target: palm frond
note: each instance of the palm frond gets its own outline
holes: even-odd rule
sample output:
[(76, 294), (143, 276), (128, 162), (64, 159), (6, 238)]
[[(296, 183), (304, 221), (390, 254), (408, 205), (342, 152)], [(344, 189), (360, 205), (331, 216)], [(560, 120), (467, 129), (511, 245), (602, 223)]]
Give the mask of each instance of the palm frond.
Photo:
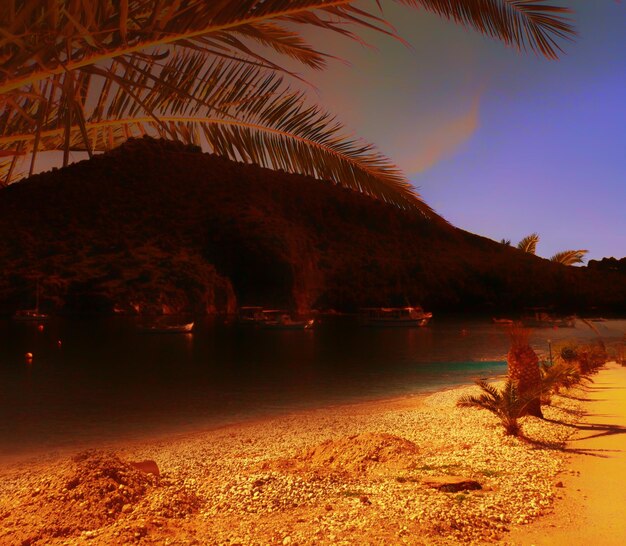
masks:
[[(419, 197), (401, 174), (368, 144), (344, 138), (339, 132), (340, 125), (325, 126), (325, 113), (307, 108), (300, 112), (301, 125), (283, 130), (249, 121), (236, 121), (218, 118), (159, 116), (160, 123), (149, 117), (138, 117), (89, 122), (85, 125), (90, 147), (85, 147), (79, 125), (70, 128), (70, 149), (77, 151), (101, 151), (113, 148), (132, 136), (153, 135), (181, 140), (186, 143), (202, 144), (201, 133), (212, 151), (235, 160), (251, 161), (263, 166), (306, 174), (322, 179), (340, 182), (346, 187), (407, 209), (417, 209), (427, 218), (435, 214)], [(65, 134), (63, 127), (41, 132), (40, 150), (54, 150), (61, 148)], [(12, 143), (19, 139), (30, 146), (34, 140), (33, 134), (9, 136)], [(7, 137), (0, 137), (0, 146), (6, 142)], [(290, 110), (299, 110), (298, 105)]]
[(517, 350), (529, 346), (529, 341), (531, 333), (531, 329), (524, 327), (523, 322), (514, 322), (509, 329), (509, 335), (511, 342), (511, 350)]
[(562, 388), (568, 389), (585, 381), (590, 380), (582, 376), (577, 366), (563, 362), (558, 362), (551, 365), (541, 365), (542, 385), (543, 392), (557, 392)]
[(457, 406), (462, 407), (472, 407), (489, 411), (499, 418), (507, 434), (514, 435), (518, 435), (520, 431), (518, 420), (523, 414), (529, 402), (528, 397), (520, 397), (515, 383), (508, 378), (501, 389), (483, 380), (477, 380), (476, 383), (482, 392), (480, 395), (466, 395), (460, 398), (457, 402)]
[[(203, 55), (182, 52), (173, 57), (155, 73), (151, 61), (126, 63), (116, 77), (125, 82), (112, 93), (110, 88), (104, 86), (92, 115), (86, 119), (82, 128), (78, 124), (71, 125), (69, 143), (72, 148), (93, 151), (105, 150), (138, 133), (158, 135), (206, 145), (214, 152), (229, 158), (325, 179), (401, 207), (417, 209), (428, 218), (435, 214), (420, 198), (401, 173), (368, 143), (347, 137), (342, 125), (319, 107), (307, 105), (304, 94), (292, 91), (276, 74), (267, 74), (261, 69), (232, 62), (216, 61), (207, 66), (203, 65)], [(41, 149), (57, 149), (62, 146), (67, 133), (61, 119), (52, 117), (47, 127), (40, 132)], [(28, 130), (18, 133), (10, 129), (0, 139), (0, 149), (20, 143), (32, 148), (36, 137)], [(134, 101), (129, 96), (127, 87), (131, 87), (135, 94)], [(93, 73), (99, 76), (102, 72), (94, 68)]]
[[(354, 38), (359, 38), (346, 27), (346, 23), (373, 29), (393, 35), (393, 30), (382, 18), (352, 5), (354, 0), (266, 0), (262, 2), (251, 0), (223, 0), (219, 2), (167, 0), (151, 3), (141, 0), (91, 0), (85, 3), (66, 0), (43, 3), (38, 0), (15, 0), (7, 7), (8, 15), (2, 22), (3, 32), (0, 41), (0, 61), (3, 67), (0, 83), (0, 94), (45, 78), (125, 55), (131, 55), (157, 47), (192, 41), (208, 36), (223, 37), (238, 30), (283, 54), (287, 54), (313, 67), (323, 67), (324, 56), (291, 31), (280, 27), (280, 21), (295, 22), (335, 31)], [(395, 0), (406, 5), (423, 8), (520, 48), (536, 51), (550, 58), (556, 57), (560, 49), (557, 41), (573, 37), (574, 31), (565, 16), (570, 10), (543, 3), (538, 0)], [(237, 49), (240, 45), (232, 41), (228, 46)]]
[[(323, 68), (329, 56), (304, 40), (296, 28), (307, 26), (332, 31), (360, 41), (357, 29), (371, 29), (397, 37), (392, 27), (380, 16), (354, 5), (353, 0), (221, 0), (215, 3), (204, 0), (121, 0), (55, 1), (12, 0), (0, 12), (0, 152), (4, 155), (18, 151), (32, 154), (30, 173), (39, 149), (63, 149), (66, 164), (70, 148), (92, 151), (119, 141), (119, 135), (153, 131), (172, 138), (204, 139), (214, 151), (236, 158), (325, 178), (401, 206), (415, 207), (427, 216), (433, 212), (417, 197), (403, 175), (369, 144), (343, 136), (342, 127), (320, 108), (302, 105), (302, 97), (281, 86), (271, 90), (272, 74), (285, 70), (256, 48), (257, 44), (316, 69)], [(405, 4), (429, 10), (522, 48), (528, 47), (551, 58), (557, 54), (556, 40), (569, 38), (573, 31), (563, 17), (566, 11), (534, 0), (395, 0)], [(230, 64), (231, 80), (209, 78), (216, 59)], [(16, 156), (0, 165), (0, 176), (6, 185), (15, 175), (18, 162)], [(259, 83), (260, 71), (266, 71), (267, 85)], [(260, 87), (267, 93), (256, 99)], [(280, 99), (273, 93), (286, 93)]]
[(550, 258), (551, 261), (554, 262), (569, 266), (579, 263), (584, 263), (584, 255), (588, 253), (588, 250), (568, 250), (557, 253)]
[(498, 39), (521, 50), (529, 50), (555, 60), (562, 51), (559, 42), (573, 38), (574, 30), (567, 16), (571, 11), (567, 8), (544, 3), (540, 0), (397, 0), (401, 3), (416, 7), (421, 7), (429, 11), (475, 29), (484, 34)]
[(518, 244), (517, 248), (525, 252), (532, 254), (536, 254), (536, 246), (540, 239), (538, 233), (533, 233), (523, 238)]

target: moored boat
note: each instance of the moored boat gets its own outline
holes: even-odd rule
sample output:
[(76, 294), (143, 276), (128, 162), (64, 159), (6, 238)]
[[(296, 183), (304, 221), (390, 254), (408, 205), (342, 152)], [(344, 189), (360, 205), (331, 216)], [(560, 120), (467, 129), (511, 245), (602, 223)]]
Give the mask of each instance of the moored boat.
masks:
[(173, 323), (169, 324), (157, 322), (152, 324), (143, 324), (138, 326), (138, 331), (142, 333), (150, 333), (161, 334), (170, 333), (191, 334), (193, 330), (194, 321), (186, 323)]
[(364, 308), (360, 310), (360, 315), (361, 323), (367, 326), (390, 327), (421, 327), (426, 326), (432, 317), (432, 313), (426, 312), (418, 305), (413, 307), (381, 308)]
[(513, 319), (505, 318), (500, 318), (492, 317), (492, 322), (496, 324), (507, 325), (511, 325), (514, 323)]
[(40, 288), (39, 281), (37, 281), (36, 298), (36, 305), (34, 309), (27, 309), (17, 310), (13, 316), (13, 320), (18, 321), (44, 321), (48, 319), (48, 315), (44, 313), (40, 312), (39, 308), (40, 296)]
[(12, 318), (16, 321), (44, 321), (48, 319), (48, 315), (39, 311), (37, 307), (36, 309), (20, 310), (16, 311)]
[(263, 312), (265, 319), (261, 324), (263, 328), (286, 330), (307, 330), (313, 328), (314, 323), (314, 319), (306, 320), (294, 320), (291, 315), (281, 310), (264, 310)]
[(260, 325), (266, 321), (266, 316), (265, 316), (263, 307), (257, 306), (247, 306), (239, 308), (237, 319), (237, 322), (241, 325), (247, 325), (256, 326)]
[(535, 327), (539, 328), (544, 327), (566, 327), (568, 328), (575, 327), (576, 316), (570, 316), (560, 317), (546, 311), (537, 308), (533, 314), (522, 318), (523, 325), (526, 327)]

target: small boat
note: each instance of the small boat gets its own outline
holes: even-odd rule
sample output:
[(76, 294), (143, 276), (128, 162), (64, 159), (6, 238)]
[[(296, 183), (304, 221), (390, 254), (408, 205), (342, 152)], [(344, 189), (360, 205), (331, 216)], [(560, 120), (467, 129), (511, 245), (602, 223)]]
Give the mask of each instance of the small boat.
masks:
[(193, 321), (188, 323), (171, 324), (161, 323), (158, 322), (153, 324), (141, 325), (138, 326), (138, 331), (142, 333), (148, 333), (163, 334), (168, 333), (191, 334), (193, 330), (194, 323)]
[(500, 318), (492, 317), (492, 322), (496, 324), (509, 325), (511, 325), (515, 322), (511, 319), (505, 318)]
[(290, 314), (283, 311), (275, 310), (265, 310), (263, 313), (266, 319), (260, 324), (264, 328), (270, 329), (291, 330), (307, 330), (312, 328), (314, 324), (314, 319), (306, 320), (293, 320)]
[(240, 325), (258, 326), (265, 322), (266, 318), (263, 307), (257, 306), (248, 306), (239, 308), (237, 320)]
[(20, 310), (16, 311), (12, 318), (16, 321), (46, 321), (49, 317), (47, 314), (39, 312), (37, 308), (33, 309), (25, 310)]
[(40, 289), (39, 281), (37, 281), (36, 298), (36, 305), (34, 309), (29, 309), (17, 310), (13, 316), (13, 320), (18, 321), (35, 321), (35, 322), (48, 320), (48, 315), (39, 311)]
[(385, 308), (365, 308), (360, 310), (360, 318), (362, 324), (368, 326), (391, 327), (421, 327), (426, 326), (432, 317), (432, 313), (426, 312), (419, 306), (411, 307)]
[(572, 316), (558, 317), (546, 311), (538, 309), (533, 315), (522, 318), (522, 321), (525, 327), (563, 327), (575, 327), (576, 316)]

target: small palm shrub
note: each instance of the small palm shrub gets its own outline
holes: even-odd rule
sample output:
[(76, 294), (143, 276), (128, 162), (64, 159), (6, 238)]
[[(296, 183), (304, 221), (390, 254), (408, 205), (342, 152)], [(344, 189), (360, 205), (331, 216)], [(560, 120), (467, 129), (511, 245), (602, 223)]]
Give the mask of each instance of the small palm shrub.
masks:
[(476, 383), (483, 392), (479, 395), (467, 395), (460, 398), (457, 402), (457, 406), (462, 407), (472, 407), (482, 409), (489, 411), (498, 417), (505, 430), (506, 435), (519, 436), (521, 431), (518, 419), (525, 414), (528, 404), (532, 399), (520, 396), (518, 389), (514, 381), (508, 379), (501, 389), (482, 380), (477, 380)]
[(583, 344), (579, 344), (574, 342), (570, 342), (565, 345), (556, 353), (555, 358), (556, 363), (564, 363), (568, 365), (576, 366), (583, 377), (594, 373), (609, 360), (609, 356), (604, 344), (600, 339), (599, 341)]
[(605, 346), (603, 342), (599, 341), (598, 342), (581, 345), (577, 349), (577, 359), (581, 373), (586, 374), (594, 373), (608, 361), (608, 354)]
[(550, 364), (543, 362), (540, 369), (541, 373), (541, 389), (542, 403), (547, 404), (550, 400), (550, 394), (553, 393), (557, 394), (563, 389), (567, 390), (585, 381), (589, 381), (589, 378), (583, 375), (575, 364), (566, 362), (562, 360), (557, 360), (554, 364)]

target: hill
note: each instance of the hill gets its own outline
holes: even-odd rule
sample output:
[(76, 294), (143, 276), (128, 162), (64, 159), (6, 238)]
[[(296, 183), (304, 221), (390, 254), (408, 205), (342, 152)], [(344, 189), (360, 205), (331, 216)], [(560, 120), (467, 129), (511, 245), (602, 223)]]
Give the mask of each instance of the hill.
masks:
[(312, 309), (353, 310), (361, 306), (418, 303), (435, 310), (513, 310), (531, 306), (553, 305), (566, 311), (594, 307), (618, 311), (626, 309), (626, 278), (617, 272), (562, 266), (453, 227), (437, 216), (430, 220), (326, 182), (230, 161), (181, 144), (137, 138), (108, 153), (50, 172), (39, 174), (0, 191), (0, 312), (34, 304), (35, 278), (40, 278), (44, 309), (69, 312), (190, 312), (197, 313), (234, 312), (238, 304), (288, 307), (304, 313)]

